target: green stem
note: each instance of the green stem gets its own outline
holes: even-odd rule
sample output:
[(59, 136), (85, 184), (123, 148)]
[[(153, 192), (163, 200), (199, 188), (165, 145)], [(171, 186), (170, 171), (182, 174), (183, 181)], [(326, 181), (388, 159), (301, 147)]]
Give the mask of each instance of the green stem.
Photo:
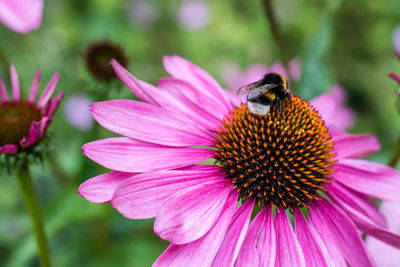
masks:
[(398, 139), (391, 156), (389, 161), (388, 164), (390, 166), (394, 168), (397, 164), (400, 158), (400, 133)]
[(40, 259), (42, 267), (51, 267), (48, 249), (46, 236), (44, 231), (41, 212), (37, 197), (34, 189), (29, 169), (28, 167), (24, 167), (19, 170), (17, 175), (20, 187), (23, 193), (24, 200), (29, 213), (33, 224), (34, 232), (38, 246), (39, 254)]
[(288, 76), (287, 78), (289, 81), (289, 85), (292, 85), (288, 66), (289, 62), (287, 50), (285, 41), (282, 33), (280, 29), (277, 17), (273, 5), (272, 0), (262, 0), (265, 12), (271, 32), (273, 38), (277, 46), (279, 54), (280, 59), (282, 62), (286, 72)]

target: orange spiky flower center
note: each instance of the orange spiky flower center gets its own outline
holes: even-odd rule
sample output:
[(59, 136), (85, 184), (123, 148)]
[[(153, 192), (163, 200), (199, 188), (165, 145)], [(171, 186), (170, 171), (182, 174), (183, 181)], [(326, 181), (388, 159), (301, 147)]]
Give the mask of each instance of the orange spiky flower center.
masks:
[(243, 201), (255, 197), (259, 205), (269, 204), (291, 209), (296, 206), (308, 206), (310, 202), (321, 198), (320, 192), (326, 190), (324, 184), (330, 183), (332, 178), (335, 153), (332, 139), (324, 122), (316, 110), (306, 101), (296, 96), (292, 96), (290, 100), (286, 98), (282, 103), (283, 110), (279, 115), (276, 105), (272, 105), (269, 113), (265, 116), (252, 114), (244, 103), (234, 109), (222, 122), (222, 126), (216, 130), (217, 135), (215, 141), (217, 149), (215, 157), (221, 167), (225, 172), (227, 177), (240, 193)]
[(13, 144), (19, 146), (19, 141), (25, 136), (29, 136), (29, 130), (33, 121), (40, 121), (42, 116), (42, 112), (35, 104), (29, 103), (26, 101), (17, 102), (13, 101), (8, 101), (10, 102), (0, 103), (0, 146), (8, 144)]

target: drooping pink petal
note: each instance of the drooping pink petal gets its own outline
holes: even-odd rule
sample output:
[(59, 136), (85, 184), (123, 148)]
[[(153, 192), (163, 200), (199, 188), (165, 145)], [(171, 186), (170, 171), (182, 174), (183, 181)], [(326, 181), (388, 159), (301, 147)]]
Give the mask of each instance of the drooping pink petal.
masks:
[(3, 154), (13, 154), (17, 153), (18, 149), (19, 148), (15, 145), (11, 144), (6, 144), (8, 145), (0, 146), (0, 155)]
[(89, 179), (80, 185), (79, 190), (78, 188), (78, 193), (91, 202), (100, 203), (107, 202), (111, 200), (115, 191), (119, 185), (131, 177), (135, 177), (136, 173), (121, 172), (115, 171), (111, 171), (111, 172), (100, 175)]
[(315, 229), (324, 240), (326, 244), (330, 243), (333, 244), (346, 260), (351, 267), (362, 267), (375, 266), (364, 246), (355, 226), (345, 213), (337, 208), (327, 200), (319, 200), (316, 204), (309, 209), (309, 220)]
[(13, 64), (12, 66), (11, 64), (10, 69), (11, 83), (13, 99), (14, 101), (19, 102), (20, 100), (20, 89), (18, 75), (16, 70)]
[(358, 135), (348, 134), (344, 132), (338, 133), (341, 130), (335, 130), (331, 129), (330, 131), (335, 144), (335, 149), (338, 158), (362, 158), (367, 156), (379, 150), (380, 150), (380, 146), (376, 137), (372, 135), (368, 134), (360, 134)]
[(2, 0), (0, 3), (0, 21), (8, 27), (13, 30), (20, 33), (26, 33), (39, 27), (41, 23), (42, 16), (43, 10), (43, 0)]
[(265, 206), (256, 216), (251, 223), (241, 248), (234, 267), (260, 266), (261, 267), (271, 267), (275, 266), (276, 256), (276, 236), (272, 216), (272, 211), (271, 206)]
[(306, 266), (304, 255), (302, 249), (298, 240), (294, 232), (292, 225), (289, 220), (284, 209), (279, 209), (275, 215), (274, 224), (276, 231), (276, 245), (277, 247), (275, 267), (298, 266)]
[(47, 105), (47, 104), (51, 97), (57, 85), (60, 75), (59, 73), (56, 73), (51, 79), (47, 85), (46, 86), (41, 96), (40, 97), (38, 104), (39, 107), (42, 108)]
[(149, 172), (137, 175), (121, 184), (116, 190), (112, 199), (113, 207), (126, 217), (132, 219), (143, 219), (155, 217), (158, 210), (165, 201), (174, 194), (191, 186), (215, 180), (222, 180), (224, 174), (213, 165), (198, 165), (199, 167), (195, 169), (167, 170), (153, 172)]
[(400, 174), (392, 168), (378, 163), (357, 159), (340, 159), (335, 166), (337, 172), (334, 174), (334, 178), (342, 184), (354, 190), (380, 199), (395, 200), (400, 200)]
[(29, 104), (30, 103), (34, 103), (36, 98), (37, 93), (40, 82), (41, 76), (41, 71), (39, 68), (36, 73), (33, 81), (31, 87), (28, 99)]
[(366, 195), (362, 194), (343, 186), (339, 182), (334, 182), (326, 186), (329, 190), (327, 193), (330, 198), (334, 202), (338, 205), (344, 208), (348, 206), (366, 216), (376, 224), (384, 228), (387, 228), (387, 223), (383, 215), (379, 211), (377, 205), (370, 199)]
[(228, 230), (215, 258), (211, 266), (215, 267), (224, 266), (230, 267), (234, 266), (234, 264), (238, 255), (246, 234), (249, 224), (250, 219), (254, 204), (254, 199), (251, 199), (242, 204), (236, 211), (228, 228)]
[(165, 56), (163, 59), (163, 63), (166, 70), (172, 77), (184, 80), (190, 83), (204, 93), (214, 97), (226, 111), (226, 113), (230, 111), (232, 107), (222, 89), (220, 85), (205, 71), (187, 60), (175, 55), (173, 56)]
[(181, 245), (171, 244), (167, 249), (156, 261), (152, 266), (155, 267), (165, 267), (163, 266), (174, 267), (199, 266), (205, 267), (210, 266), (223, 240), (228, 227), (233, 215), (237, 203), (238, 193), (234, 191), (231, 191), (220, 215), (215, 224), (206, 235), (199, 239), (190, 243)]
[[(358, 196), (355, 192), (353, 194), (349, 191), (344, 188), (340, 189), (332, 190), (328, 193), (343, 209), (354, 222), (359, 229), (367, 234), (372, 236), (385, 242), (395, 247), (400, 248), (400, 236), (392, 232), (388, 229), (384, 218), (379, 213), (376, 207), (372, 210), (369, 206), (374, 205), (365, 201), (370, 199), (361, 199), (362, 195)], [(336, 187), (340, 188), (339, 186)], [(365, 204), (362, 206), (360, 205)]]
[(3, 81), (0, 76), (0, 92), (1, 102), (3, 103), (8, 101), (8, 97), (7, 92)]
[(158, 144), (172, 146), (192, 146), (196, 145), (209, 146), (212, 144), (213, 135), (209, 132), (196, 126), (193, 121), (186, 118), (179, 114), (163, 108), (141, 102), (130, 100), (110, 100), (112, 101), (97, 102), (92, 105), (92, 113), (95, 119), (104, 127), (119, 134), (143, 141)]
[(111, 138), (100, 140), (85, 144), (82, 148), (84, 150), (84, 154), (97, 163), (111, 169), (124, 172), (144, 172), (167, 169), (173, 169), (188, 166), (197, 163), (214, 156), (214, 152), (211, 150), (193, 147), (184, 147), (180, 148), (163, 146), (144, 142), (128, 138)]
[(204, 236), (216, 222), (221, 213), (230, 191), (232, 190), (230, 185), (224, 180), (215, 180), (193, 186), (178, 192), (166, 201), (160, 208), (157, 213), (154, 225), (154, 231), (162, 238), (176, 244), (183, 244), (191, 242)]
[(334, 267), (347, 266), (345, 261), (339, 253), (333, 253), (332, 250), (328, 249), (325, 244), (320, 235), (316, 231), (312, 225), (307, 222), (302, 213), (299, 209), (295, 209), (294, 214), (296, 234), (303, 251), (306, 263), (306, 266), (313, 266), (318, 267), (327, 266)]

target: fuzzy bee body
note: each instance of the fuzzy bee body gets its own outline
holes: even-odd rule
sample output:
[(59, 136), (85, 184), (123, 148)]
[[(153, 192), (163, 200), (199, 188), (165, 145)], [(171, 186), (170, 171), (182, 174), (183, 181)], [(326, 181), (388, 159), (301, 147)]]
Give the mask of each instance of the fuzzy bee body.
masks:
[(239, 89), (237, 93), (242, 94), (248, 93), (247, 98), (247, 106), (251, 113), (264, 116), (268, 114), (272, 105), (276, 104), (280, 114), (282, 110), (282, 101), (286, 98), (290, 99), (290, 94), (287, 90), (287, 83), (285, 78), (281, 75), (277, 73), (268, 73), (260, 80), (245, 86)]

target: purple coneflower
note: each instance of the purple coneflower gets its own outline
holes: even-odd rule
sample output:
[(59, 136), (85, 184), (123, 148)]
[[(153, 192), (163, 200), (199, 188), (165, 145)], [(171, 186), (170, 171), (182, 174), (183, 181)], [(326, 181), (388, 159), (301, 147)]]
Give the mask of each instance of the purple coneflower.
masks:
[(27, 33), (39, 27), (41, 23), (44, 3), (43, 4), (43, 0), (0, 0), (0, 22), (2, 23), (14, 31), (21, 33)]
[(70, 124), (79, 129), (83, 131), (88, 131), (92, 127), (93, 123), (93, 118), (89, 110), (89, 105), (93, 102), (88, 96), (81, 94), (77, 94), (68, 98), (64, 106), (64, 113), (67, 120)]
[[(336, 118), (330, 114), (330, 104), (336, 103), (333, 95), (322, 101), (306, 101), (296, 96), (283, 101), (283, 112), (279, 115), (274, 105), (266, 116), (253, 115), (236, 95), (222, 89), (208, 73), (179, 56), (164, 57), (164, 66), (171, 77), (161, 79), (157, 87), (137, 79), (114, 60), (112, 64), (119, 78), (142, 102), (130, 100), (116, 100), (93, 103), (92, 115), (104, 127), (123, 136), (95, 141), (83, 146), (84, 155), (113, 171), (90, 179), (80, 186), (79, 193), (91, 202), (109, 202), (128, 219), (142, 219), (155, 217), (154, 230), (160, 237), (171, 242), (171, 246), (155, 261), (154, 266), (348, 266), (374, 266), (373, 262), (360, 237), (359, 230), (400, 248), (400, 237), (388, 231), (384, 218), (369, 197), (391, 200), (399, 200), (400, 174), (390, 167), (360, 159), (380, 149), (377, 139), (369, 134), (351, 135), (336, 127), (330, 127)], [(287, 213), (294, 215), (294, 230)], [(206, 159), (214, 159), (215, 164), (203, 164)]]
[(0, 108), (0, 154), (14, 154), (22, 150), (28, 149), (39, 141), (45, 133), (64, 93), (60, 92), (55, 98), (51, 99), (53, 93), (55, 89), (60, 76), (58, 72), (55, 74), (45, 88), (37, 103), (35, 101), (40, 81), (41, 74), (40, 70), (37, 71), (30, 90), (29, 96), (27, 100), (22, 100), (20, 96), (20, 90), (18, 76), (15, 68), (11, 64), (10, 71), (11, 75), (12, 99), (9, 99), (2, 79), (0, 77), (0, 95), (1, 99)]

